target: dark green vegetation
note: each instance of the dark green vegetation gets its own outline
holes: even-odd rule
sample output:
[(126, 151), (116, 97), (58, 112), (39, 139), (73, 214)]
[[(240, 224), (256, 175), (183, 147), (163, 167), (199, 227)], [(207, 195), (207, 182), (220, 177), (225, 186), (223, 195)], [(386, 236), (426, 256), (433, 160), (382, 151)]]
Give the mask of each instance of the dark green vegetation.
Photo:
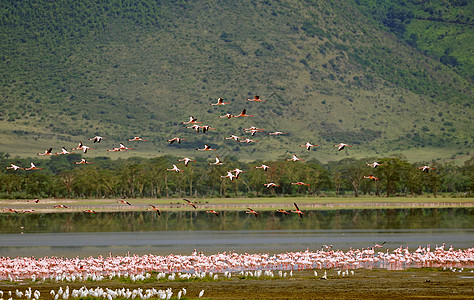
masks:
[[(218, 146), (221, 156), (232, 153), (243, 159), (274, 159), (309, 141), (320, 145), (317, 155), (323, 162), (340, 158), (344, 153), (336, 153), (332, 145), (341, 142), (353, 144), (352, 155), (360, 158), (369, 155), (385, 156), (403, 152), (413, 161), (464, 154), (472, 147), (472, 3), (460, 1), (404, 1), (395, 1), (393, 10), (383, 1), (325, 1), (175, 1), (124, 1), (120, 0), (4, 1), (0, 5), (0, 146), (2, 151), (25, 157), (50, 147), (68, 147), (98, 134), (109, 138), (111, 144), (139, 135), (151, 141), (143, 145), (141, 155), (155, 156), (159, 153), (188, 153), (205, 142)], [(222, 139), (231, 134), (243, 135), (242, 129), (251, 125), (262, 127), (269, 131), (285, 131), (290, 135), (280, 137), (256, 136), (257, 144), (236, 144)], [(419, 19), (422, 3), (437, 17), (456, 21), (447, 29), (430, 25), (419, 25), (425, 20)], [(191, 114), (218, 130), (198, 135), (181, 125)], [(218, 115), (240, 112), (245, 107), (255, 118), (219, 119)], [(176, 135), (187, 138), (179, 147), (166, 146), (166, 140)], [(229, 100), (230, 106), (208, 106), (219, 97)], [(268, 103), (251, 103), (244, 100), (257, 94)], [(431, 31), (443, 37), (434, 40)], [(405, 18), (406, 9), (414, 16)], [(423, 150), (411, 155), (413, 149)]]
[(156, 213), (147, 211), (125, 212), (103, 212), (96, 214), (85, 214), (81, 212), (53, 213), (16, 214), (8, 213), (0, 214), (1, 233), (18, 233), (19, 231), (28, 233), (99, 232), (148, 231), (228, 231), (267, 230), (360, 230), (370, 229), (375, 230), (395, 230), (408, 229), (412, 230), (435, 229), (471, 229), (474, 225), (474, 210), (470, 208), (442, 208), (428, 209), (409, 208), (405, 209), (373, 209), (351, 210), (342, 209), (338, 210), (305, 210), (305, 218), (299, 219), (296, 215), (288, 216), (271, 211), (260, 211), (260, 216), (256, 218), (242, 211), (222, 211), (219, 217), (200, 211), (164, 211), (160, 217)]
[[(403, 196), (430, 193), (448, 192), (457, 195), (469, 196), (474, 190), (474, 159), (465, 162), (464, 166), (457, 166), (452, 163), (430, 162), (430, 172), (424, 172), (418, 168), (426, 163), (411, 164), (406, 159), (391, 157), (378, 160), (383, 165), (373, 169), (365, 164), (373, 162), (374, 158), (360, 159), (346, 158), (339, 161), (322, 164), (315, 160), (301, 162), (285, 161), (256, 161), (248, 163), (232, 158), (226, 159), (222, 166), (210, 166), (204, 158), (192, 163), (186, 167), (173, 156), (166, 156), (149, 159), (135, 157), (127, 159), (112, 160), (106, 157), (99, 157), (89, 160), (94, 163), (90, 165), (75, 165), (81, 158), (80, 154), (56, 156), (37, 162), (36, 166), (43, 170), (19, 170), (3, 169), (0, 174), (0, 198), (8, 199), (61, 197), (76, 198), (107, 198), (124, 197), (128, 198), (193, 197), (252, 197), (317, 195), (342, 195), (347, 194), (357, 196), (361, 193), (368, 195)], [(2, 153), (0, 157), (0, 165), (8, 166), (12, 162), (21, 167), (27, 167), (31, 159), (10, 158)], [(241, 168), (245, 173), (240, 174), (240, 178), (232, 181), (221, 177), (226, 175), (226, 171)], [(175, 163), (183, 172), (166, 171)], [(271, 167), (267, 172), (256, 168), (263, 163)], [(272, 182), (279, 186), (267, 189), (264, 184)], [(291, 184), (302, 181), (310, 186), (299, 186)], [(363, 176), (374, 175), (378, 180), (372, 180)]]

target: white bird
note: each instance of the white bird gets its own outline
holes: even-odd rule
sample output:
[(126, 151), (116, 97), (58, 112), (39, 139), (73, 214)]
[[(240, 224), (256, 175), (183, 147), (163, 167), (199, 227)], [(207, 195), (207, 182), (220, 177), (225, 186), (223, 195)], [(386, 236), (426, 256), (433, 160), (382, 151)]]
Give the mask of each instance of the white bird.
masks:
[(21, 169), (26, 169), (22, 167), (20, 167), (12, 163), (9, 165), (11, 165), (10, 167), (6, 167), (6, 169), (12, 169), (16, 171), (16, 170)]
[(202, 291), (199, 293), (199, 298), (201, 298), (203, 296), (204, 292), (204, 290), (200, 290)]
[(181, 172), (184, 170), (180, 170), (177, 166), (173, 164), (173, 168), (171, 169), (166, 169), (169, 171), (175, 171), (177, 173)]
[(352, 147), (352, 146), (342, 143), (338, 144), (333, 146), (336, 147), (338, 147), (338, 151), (340, 151), (344, 149), (346, 147)]
[(309, 151), (311, 148), (312, 147), (318, 146), (319, 145), (314, 145), (309, 142), (308, 142), (304, 145), (300, 145), (300, 147), (307, 147), (305, 148)]
[(285, 160), (290, 161), (296, 161), (294, 162), (299, 161), (301, 161), (299, 160), (304, 161), (304, 160), (299, 158), (295, 155), (293, 155), (292, 158), (288, 159)]
[(266, 165), (263, 164), (259, 167), (254, 167), (258, 169), (264, 169), (262, 170), (267, 171), (270, 167)]
[(189, 162), (194, 161), (192, 162), (196, 162), (196, 160), (192, 160), (192, 159), (186, 157), (182, 159), (178, 159), (177, 161), (183, 161), (186, 167), (188, 166)]
[(221, 160), (220, 160), (218, 156), (217, 155), (214, 163), (209, 163), (209, 165), (221, 165), (223, 164)]
[(228, 178), (232, 181), (238, 177), (236, 176), (235, 175), (230, 172), (232, 171), (227, 171), (227, 175), (225, 176), (219, 176), (222, 178), (226, 178), (226, 177)]

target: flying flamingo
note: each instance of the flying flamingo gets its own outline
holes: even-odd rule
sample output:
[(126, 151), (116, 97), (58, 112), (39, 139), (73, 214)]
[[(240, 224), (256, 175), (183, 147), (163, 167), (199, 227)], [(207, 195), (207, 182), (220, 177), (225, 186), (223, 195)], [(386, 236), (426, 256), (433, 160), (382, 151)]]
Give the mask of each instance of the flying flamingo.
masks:
[(108, 139), (100, 136), (96, 136), (92, 138), (90, 138), (88, 139), (93, 141), (93, 143), (99, 143), (104, 139)]
[(36, 211), (32, 209), (26, 209), (28, 210), (23, 210), (20, 212), (25, 213), (33, 213)]
[(258, 167), (257, 166), (254, 168), (260, 169), (264, 169), (262, 170), (267, 171), (270, 167), (266, 165), (262, 164), (262, 165)]
[(18, 166), (12, 163), (11, 163), (9, 167), (6, 167), (6, 169), (12, 169), (16, 171), (16, 170), (21, 169), (26, 169), (22, 167), (20, 167)]
[(84, 159), (80, 159), (82, 160), (78, 162), (75, 162), (75, 164), (93, 164), (90, 162), (86, 161), (86, 159), (82, 158)]
[(278, 213), (285, 214), (287, 215), (290, 215), (290, 213), (283, 209), (279, 209), (275, 211)]
[(130, 141), (147, 141), (147, 140), (140, 138), (142, 137), (136, 136), (134, 138), (130, 139), (127, 140)]
[(418, 167), (418, 169), (420, 169), (424, 172), (428, 173), (430, 170), (431, 169), (435, 169), (435, 168), (427, 166), (421, 166), (423, 167)]
[(71, 149), (72, 150), (81, 150), (85, 153), (88, 153), (86, 152), (90, 149), (95, 149), (87, 146), (85, 146), (81, 141), (78, 146), (78, 147)]
[(297, 185), (299, 186), (304, 185), (309, 186), (311, 185), (303, 182), (294, 182), (296, 183), (290, 183), (293, 185)]
[(247, 138), (245, 139), (240, 141), (241, 143), (245, 143), (249, 144), (253, 142), (259, 142), (254, 140), (252, 140)]
[(36, 199), (32, 200), (27, 200), (27, 202), (39, 203), (41, 201), (39, 199)]
[(308, 142), (304, 145), (300, 145), (300, 147), (306, 147), (306, 148), (308, 151), (312, 148), (310, 147), (315, 147), (319, 145), (314, 145), (309, 142)]
[(37, 155), (56, 155), (58, 154), (53, 154), (52, 152), (52, 148), (48, 148), (50, 149), (46, 149), (43, 153), (37, 153)]
[(201, 149), (197, 148), (196, 150), (201, 151), (214, 151), (217, 149), (212, 149), (209, 145), (205, 144), (204, 146), (205, 147)]
[(304, 161), (304, 160), (299, 158), (295, 155), (293, 155), (292, 158), (288, 159), (285, 160), (290, 161), (296, 161), (294, 162), (299, 161), (301, 161), (299, 160)]
[(213, 128), (209, 126), (205, 125), (203, 126), (201, 126), (202, 132), (205, 133), (210, 130), (212, 129), (213, 130), (218, 130), (215, 128)]
[(207, 210), (206, 213), (211, 213), (217, 216), (219, 216), (219, 212), (218, 212), (214, 210)]
[(370, 164), (368, 163), (365, 164), (368, 166), (370, 166), (374, 168), (378, 168), (376, 167), (383, 165), (375, 161), (374, 162)]
[(229, 137), (223, 139), (230, 140), (234, 140), (238, 142), (240, 138), (241, 137), (239, 137), (235, 135), (232, 135)]
[(189, 127), (185, 127), (191, 129), (192, 129), (196, 131), (196, 133), (199, 133), (199, 131), (201, 127), (202, 126), (198, 125), (195, 124)]
[(222, 178), (228, 178), (232, 181), (238, 177), (236, 176), (229, 171), (227, 171), (227, 175), (225, 176), (219, 176)]
[(278, 187), (281, 185), (278, 185), (272, 182), (268, 183), (262, 185), (265, 185), (267, 188), (268, 189), (276, 187)]
[(166, 169), (169, 171), (175, 171), (177, 173), (184, 171), (185, 170), (180, 170), (177, 166), (173, 164), (173, 168), (171, 169)]
[(236, 116), (231, 115), (233, 114), (228, 113), (223, 116), (219, 116), (219, 118), (225, 118), (230, 119)]
[(127, 151), (125, 150), (132, 150), (135, 148), (131, 148), (127, 147), (122, 143), (118, 144), (120, 145), (119, 149)]
[(65, 155), (75, 153), (73, 152), (68, 151), (65, 147), (62, 147), (62, 151), (55, 154), (58, 155)]
[(278, 131), (274, 132), (268, 133), (268, 135), (284, 135), (289, 133), (279, 132), (281, 131)]
[(238, 168), (235, 169), (230, 171), (231, 172), (235, 172), (235, 176), (238, 180), (240, 174), (243, 173), (247, 173), (242, 170)]
[(159, 217), (161, 214), (161, 213), (158, 207), (155, 206), (151, 204), (148, 205), (152, 207), (147, 209), (147, 210), (154, 211), (156, 212)]
[(248, 211), (245, 213), (252, 214), (256, 217), (259, 217), (257, 216), (261, 213), (259, 213), (254, 210), (250, 208), (246, 208), (250, 211)]
[(334, 147), (338, 147), (338, 151), (340, 151), (344, 149), (346, 147), (352, 147), (352, 146), (342, 143), (341, 143), (337, 145), (334, 145)]
[(56, 204), (58, 205), (54, 205), (54, 208), (69, 208), (65, 205), (61, 204)]
[(245, 99), (248, 101), (255, 102), (267, 102), (265, 101), (260, 99), (260, 97), (256, 95), (253, 99), (247, 99), (249, 98)]
[(377, 181), (380, 179), (373, 176), (374, 175), (370, 175), (368, 176), (364, 176), (364, 178), (374, 180), (372, 181)]
[(230, 102), (224, 102), (224, 99), (222, 98), (218, 98), (217, 101), (217, 103), (212, 103), (209, 105), (223, 105), (230, 104)]
[(194, 118), (192, 115), (191, 117), (190, 115), (189, 120), (188, 122), (182, 122), (182, 124), (190, 124), (203, 123), (201, 122), (197, 122), (197, 118)]
[(121, 199), (116, 201), (118, 202), (116, 203), (120, 203), (125, 204), (131, 206), (131, 205), (128, 201)]
[(167, 140), (170, 144), (174, 144), (172, 143), (177, 142), (179, 144), (180, 144), (182, 140), (187, 140), (182, 138), (176, 137), (173, 138), (168, 140)]
[(85, 213), (91, 213), (95, 214), (97, 213), (93, 210), (91, 209), (87, 209), (82, 211)]
[(183, 161), (186, 167), (188, 166), (189, 162), (194, 161), (192, 162), (196, 162), (196, 160), (192, 160), (192, 159), (186, 157), (182, 159), (178, 159), (177, 161)]
[(258, 132), (263, 132), (259, 130), (245, 130), (246, 133), (251, 133), (251, 136), (256, 136), (254, 135)]
[(182, 199), (187, 202), (187, 204), (191, 206), (195, 209), (197, 209), (196, 205), (189, 200), (187, 199)]
[(223, 164), (221, 160), (220, 160), (218, 156), (217, 155), (214, 163), (209, 163), (209, 165), (221, 165)]
[(246, 113), (246, 109), (243, 109), (241, 113), (239, 115), (233, 116), (236, 117), (253, 117), (253, 115), (247, 115)]
[(30, 166), (29, 168), (25, 168), (25, 170), (39, 170), (44, 168), (40, 168), (36, 167), (34, 163), (32, 162), (31, 161)]
[(296, 208), (296, 210), (295, 211), (291, 211), (291, 212), (296, 213), (298, 214), (300, 218), (303, 218), (303, 216), (305, 213), (301, 211), (298, 207), (296, 203), (294, 203), (294, 205)]

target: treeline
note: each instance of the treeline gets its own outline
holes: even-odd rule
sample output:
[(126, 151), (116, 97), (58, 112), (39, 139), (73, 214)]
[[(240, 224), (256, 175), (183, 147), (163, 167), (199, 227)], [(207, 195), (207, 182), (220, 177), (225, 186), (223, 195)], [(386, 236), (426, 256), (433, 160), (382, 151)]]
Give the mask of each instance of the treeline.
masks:
[[(323, 164), (315, 160), (303, 162), (283, 161), (267, 161), (241, 162), (235, 157), (224, 158), (223, 165), (209, 165), (212, 160), (198, 157), (186, 167), (173, 156), (166, 156), (149, 159), (136, 157), (125, 159), (112, 160), (106, 157), (98, 157), (91, 160), (92, 164), (76, 166), (75, 162), (81, 160), (81, 154), (75, 154), (55, 156), (45, 160), (36, 160), (35, 164), (40, 170), (7, 169), (12, 163), (21, 167), (29, 167), (31, 159), (10, 158), (8, 154), (0, 153), (0, 162), (3, 167), (0, 176), (0, 199), (65, 197), (72, 198), (105, 198), (124, 197), (128, 198), (145, 197), (157, 198), (166, 197), (244, 197), (308, 195), (314, 196), (343, 195), (368, 195), (403, 196), (431, 193), (436, 196), (439, 192), (470, 196), (474, 189), (474, 157), (469, 160), (462, 166), (457, 166), (452, 163), (430, 163), (430, 172), (423, 172), (419, 167), (423, 164), (412, 164), (400, 157), (391, 157), (378, 160), (381, 165), (376, 168), (366, 165), (375, 161), (369, 158), (360, 160), (349, 158)], [(237, 168), (243, 170), (238, 179), (230, 180), (224, 177), (228, 171)], [(166, 170), (172, 168), (172, 164), (176, 164), (183, 171), (178, 173)], [(263, 164), (271, 167), (266, 171), (255, 168)], [(268, 189), (264, 184), (272, 182), (277, 185)], [(295, 185), (296, 182), (302, 182), (310, 185)], [(370, 175), (378, 179), (364, 178)]]

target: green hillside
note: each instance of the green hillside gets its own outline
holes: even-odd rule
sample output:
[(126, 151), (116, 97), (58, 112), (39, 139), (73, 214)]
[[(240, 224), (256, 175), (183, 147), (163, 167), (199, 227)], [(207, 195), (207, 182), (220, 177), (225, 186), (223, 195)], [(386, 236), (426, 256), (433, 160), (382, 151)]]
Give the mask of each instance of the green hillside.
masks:
[[(373, 19), (369, 9), (349, 0), (341, 1), (157, 1), (93, 0), (65, 1), (3, 1), (0, 7), (0, 151), (22, 156), (30, 156), (47, 148), (71, 147), (96, 135), (108, 137), (91, 155), (117, 157), (125, 155), (155, 156), (170, 153), (175, 155), (204, 156), (193, 149), (208, 143), (217, 148), (220, 155), (240, 157), (246, 159), (287, 157), (292, 152), (325, 161), (351, 156), (362, 157), (372, 155), (383, 156), (395, 153), (418, 154), (412, 159), (425, 160), (457, 154), (466, 155), (473, 145), (472, 126), (472, 68), (462, 68), (440, 62), (439, 58), (415, 48), (398, 35), (389, 33)], [(276, 137), (257, 133), (254, 144), (236, 143), (223, 138), (232, 134), (249, 137), (242, 129), (252, 125), (264, 128), (266, 132), (283, 131), (289, 134)], [(137, 151), (117, 154), (104, 151), (138, 134), (151, 141), (135, 146)], [(180, 124), (191, 116), (217, 129), (206, 134), (196, 133)], [(228, 113), (237, 114), (245, 107), (252, 118), (221, 119), (217, 117)], [(309, 141), (319, 145), (318, 150), (310, 153), (298, 146)], [(354, 145), (348, 152), (337, 152), (333, 145), (342, 142)], [(167, 144), (166, 140), (175, 136), (186, 138), (179, 146)], [(219, 96), (231, 103), (225, 106), (210, 106)], [(415, 44), (424, 49), (434, 42), (427, 38)], [(268, 102), (252, 103), (244, 100), (257, 95)], [(460, 64), (469, 66), (471, 56), (465, 60), (457, 59)], [(465, 34), (472, 37), (472, 26), (465, 26)], [(410, 34), (418, 28), (412, 24), (406, 31)], [(461, 40), (461, 49), (470, 46)]]

